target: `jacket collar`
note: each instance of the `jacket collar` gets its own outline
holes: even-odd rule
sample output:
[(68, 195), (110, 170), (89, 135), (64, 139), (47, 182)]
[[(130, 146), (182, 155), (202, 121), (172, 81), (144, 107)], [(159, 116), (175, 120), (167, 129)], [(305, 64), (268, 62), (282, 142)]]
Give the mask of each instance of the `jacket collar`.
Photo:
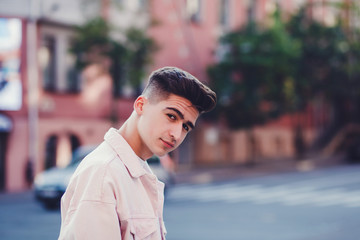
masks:
[(117, 154), (120, 159), (125, 165), (129, 172), (132, 177), (137, 178), (147, 173), (145, 169), (141, 165), (139, 161), (140, 159), (135, 153), (128, 143), (119, 133), (116, 128), (110, 128), (104, 137), (105, 142), (107, 142), (114, 150)]

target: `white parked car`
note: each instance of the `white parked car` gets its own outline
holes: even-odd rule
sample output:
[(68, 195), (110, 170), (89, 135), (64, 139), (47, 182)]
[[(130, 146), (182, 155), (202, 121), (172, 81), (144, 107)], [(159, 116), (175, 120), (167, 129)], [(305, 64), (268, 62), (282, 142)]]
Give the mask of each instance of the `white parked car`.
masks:
[[(75, 171), (77, 167), (84, 157), (96, 148), (96, 146), (82, 146), (73, 152), (72, 158), (68, 166), (64, 168), (60, 168), (56, 167), (46, 170), (36, 176), (34, 184), (34, 190), (35, 198), (45, 206), (46, 208), (50, 209), (59, 208), (61, 198), (65, 191), (69, 183), (70, 179)], [(161, 181), (165, 183), (165, 193), (168, 187), (174, 183), (173, 175), (162, 166), (158, 157), (154, 156), (147, 160), (148, 163), (153, 172), (158, 178)]]

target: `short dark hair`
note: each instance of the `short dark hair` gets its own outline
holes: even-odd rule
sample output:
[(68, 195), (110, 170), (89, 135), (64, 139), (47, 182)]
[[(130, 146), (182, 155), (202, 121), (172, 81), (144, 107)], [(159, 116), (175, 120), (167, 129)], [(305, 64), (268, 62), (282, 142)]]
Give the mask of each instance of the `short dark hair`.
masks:
[(149, 97), (149, 101), (155, 100), (156, 101), (162, 100), (168, 98), (169, 95), (172, 94), (188, 99), (192, 104), (197, 109), (200, 114), (211, 110), (215, 107), (217, 99), (216, 94), (211, 89), (201, 82), (195, 77), (189, 73), (185, 71), (175, 67), (163, 67), (151, 73), (149, 80), (143, 92), (145, 96)]

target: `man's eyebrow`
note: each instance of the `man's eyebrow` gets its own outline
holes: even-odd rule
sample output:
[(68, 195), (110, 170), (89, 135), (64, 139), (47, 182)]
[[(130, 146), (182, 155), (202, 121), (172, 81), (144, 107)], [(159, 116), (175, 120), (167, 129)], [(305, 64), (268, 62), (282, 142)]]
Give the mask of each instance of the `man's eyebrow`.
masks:
[[(171, 110), (177, 113), (181, 119), (184, 119), (184, 116), (182, 112), (175, 108), (169, 107), (168, 107), (165, 109)], [(188, 121), (187, 123), (193, 130), (194, 128), (194, 126), (192, 122)]]

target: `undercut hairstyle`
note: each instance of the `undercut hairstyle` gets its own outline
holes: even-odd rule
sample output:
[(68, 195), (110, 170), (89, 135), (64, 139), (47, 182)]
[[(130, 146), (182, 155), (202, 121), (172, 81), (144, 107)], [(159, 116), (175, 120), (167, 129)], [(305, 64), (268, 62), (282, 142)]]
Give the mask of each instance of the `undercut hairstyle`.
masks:
[(148, 98), (150, 102), (156, 102), (164, 100), (168, 98), (170, 94), (173, 94), (184, 98), (190, 101), (194, 107), (198, 110), (199, 114), (207, 112), (211, 110), (215, 107), (217, 99), (216, 94), (211, 89), (201, 82), (195, 77), (189, 73), (185, 71), (175, 67), (165, 67), (157, 70), (151, 73), (148, 83), (144, 89), (142, 94)]

